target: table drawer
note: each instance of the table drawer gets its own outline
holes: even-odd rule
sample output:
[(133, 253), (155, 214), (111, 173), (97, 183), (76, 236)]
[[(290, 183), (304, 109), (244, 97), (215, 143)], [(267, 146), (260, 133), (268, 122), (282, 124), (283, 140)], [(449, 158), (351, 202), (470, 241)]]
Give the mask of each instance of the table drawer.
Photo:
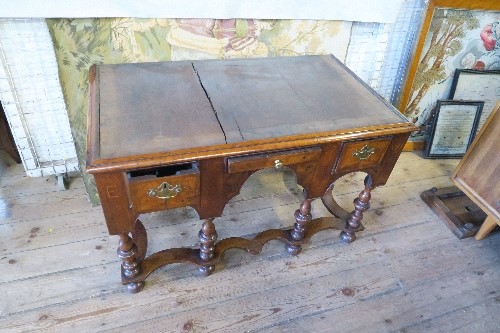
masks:
[(312, 161), (318, 158), (321, 152), (321, 148), (317, 147), (310, 148), (298, 149), (260, 154), (256, 154), (230, 158), (227, 161), (227, 165), (228, 173), (236, 173), (273, 167), (278, 168)]
[[(199, 171), (196, 164), (186, 164), (155, 169), (150, 169), (150, 174), (143, 175), (143, 169), (129, 174), (129, 189), (133, 207), (136, 212), (141, 213), (182, 207), (197, 204), (199, 199), (200, 185)], [(170, 171), (166, 175), (162, 174), (161, 170), (169, 167)]]
[(384, 156), (391, 141), (392, 137), (383, 137), (385, 138), (380, 138), (368, 140), (352, 141), (343, 143), (341, 153), (336, 165), (335, 170), (338, 173), (349, 171), (361, 170), (379, 165)]

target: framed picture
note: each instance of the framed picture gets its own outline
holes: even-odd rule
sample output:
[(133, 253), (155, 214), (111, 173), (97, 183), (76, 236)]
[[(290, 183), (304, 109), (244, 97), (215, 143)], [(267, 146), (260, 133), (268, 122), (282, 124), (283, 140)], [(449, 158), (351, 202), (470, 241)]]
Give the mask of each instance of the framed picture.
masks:
[(459, 100), (479, 100), (484, 101), (484, 105), (479, 122), (477, 130), (479, 131), (486, 120), (493, 110), (496, 104), (500, 99), (500, 70), (481, 70), (457, 69), (454, 75), (448, 99)]
[(484, 103), (483, 101), (466, 101), (438, 100), (432, 119), (429, 139), (426, 147), (424, 156), (427, 158), (461, 158), (465, 153), (468, 147), (472, 142), (476, 133), (477, 126)]
[[(421, 149), (428, 136), (425, 127), (434, 108), (437, 100), (448, 98), (454, 74), (456, 69), (495, 70), (500, 70), (500, 13), (500, 1), (494, 0), (471, 1), (467, 0), (429, 0), (413, 55), (411, 59), (398, 105), (399, 109), (418, 126), (423, 129), (410, 138), (410, 143), (415, 142), (408, 148)], [(479, 99), (474, 96), (473, 100)]]

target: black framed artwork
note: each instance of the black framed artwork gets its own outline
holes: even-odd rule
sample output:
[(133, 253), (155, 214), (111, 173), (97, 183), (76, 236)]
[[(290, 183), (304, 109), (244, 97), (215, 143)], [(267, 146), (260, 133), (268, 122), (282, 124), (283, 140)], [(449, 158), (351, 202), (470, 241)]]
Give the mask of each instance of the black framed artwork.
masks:
[(484, 104), (482, 112), (478, 125), (477, 130), (481, 128), (487, 118), (494, 108), (496, 104), (500, 99), (500, 70), (483, 70), (457, 69), (455, 71), (448, 99), (453, 100), (477, 100), (484, 101)]
[(472, 142), (475, 136), (481, 113), (484, 105), (484, 101), (467, 101), (445, 100), (438, 100), (431, 121), (430, 135), (426, 147), (424, 155), (427, 158), (461, 158), (465, 153), (468, 147)]

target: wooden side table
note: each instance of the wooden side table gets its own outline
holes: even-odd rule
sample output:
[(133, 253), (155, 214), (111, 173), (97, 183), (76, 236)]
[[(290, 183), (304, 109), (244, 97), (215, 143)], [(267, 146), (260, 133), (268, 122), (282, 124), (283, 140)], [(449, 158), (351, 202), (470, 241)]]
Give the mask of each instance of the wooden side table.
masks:
[(500, 155), (498, 151), (500, 144), (500, 102), (498, 102), (495, 107), (452, 175), (452, 179), (457, 187), (461, 190), (488, 215), (475, 237), (478, 240), (484, 239), (493, 229), (495, 226), (500, 225)]
[[(231, 248), (240, 248), (258, 254), (266, 242), (272, 239), (284, 240), (289, 254), (298, 254), (303, 244), (318, 231), (341, 226), (341, 237), (346, 243), (356, 240), (355, 232), (363, 229), (361, 222), (365, 210), (369, 208), (370, 192), (373, 187), (385, 184), (410, 133), (417, 128), (361, 81), (333, 56), (293, 57), (214, 61), (170, 62), (92, 66), (90, 73), (90, 108), (89, 112), (87, 170), (94, 175), (109, 233), (120, 237), (118, 255), (122, 260), (122, 281), (132, 293), (141, 290), (148, 275), (159, 267), (173, 263), (185, 262), (197, 265), (202, 274), (210, 274), (224, 251)], [(250, 240), (238, 237), (218, 240), (214, 219), (220, 216), (227, 202), (236, 195), (247, 178), (261, 168), (292, 168), (304, 190), (304, 200), (295, 212), (293, 227), (287, 230), (266, 230)], [(197, 211), (202, 222), (199, 234), (199, 249), (183, 248), (167, 249), (146, 257), (147, 237), (145, 228), (137, 217), (141, 214), (191, 205)], [(364, 188), (354, 202), (354, 210), (349, 212), (338, 206), (331, 193), (334, 182), (342, 176), (355, 171), (367, 172)], [(334, 217), (312, 218), (311, 201), (319, 197)]]

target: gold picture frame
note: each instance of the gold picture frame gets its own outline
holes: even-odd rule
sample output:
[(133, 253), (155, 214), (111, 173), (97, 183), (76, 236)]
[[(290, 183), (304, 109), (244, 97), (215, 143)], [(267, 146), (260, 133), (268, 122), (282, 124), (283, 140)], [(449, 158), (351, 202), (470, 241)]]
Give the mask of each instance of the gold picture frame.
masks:
[[(466, 10), (493, 11), (500, 11), (500, 1), (496, 0), (484, 0), (480, 1), (474, 0), (430, 0), (426, 11), (425, 12), (422, 25), (413, 56), (407, 71), (401, 95), (399, 99), (398, 108), (400, 111), (408, 116), (407, 109), (413, 90), (415, 79), (425, 46), (430, 30), (432, 21), (437, 10), (440, 9)], [(424, 149), (425, 143), (424, 141), (410, 141), (405, 147), (406, 150), (420, 150)]]

